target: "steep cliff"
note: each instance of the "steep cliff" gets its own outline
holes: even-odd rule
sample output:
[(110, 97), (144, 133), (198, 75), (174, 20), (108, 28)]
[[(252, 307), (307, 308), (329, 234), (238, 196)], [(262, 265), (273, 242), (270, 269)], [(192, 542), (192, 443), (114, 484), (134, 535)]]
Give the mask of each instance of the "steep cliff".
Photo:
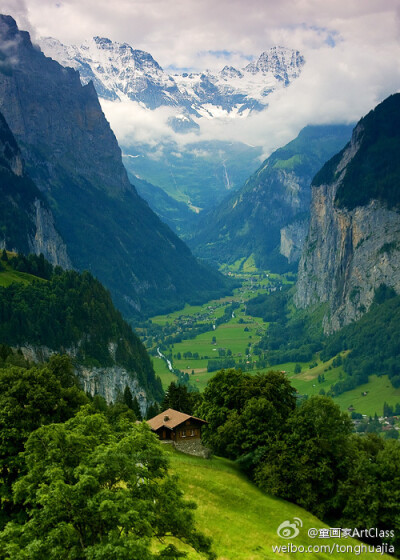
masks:
[(307, 226), (310, 197), (310, 183), (314, 175), (323, 163), (345, 144), (350, 136), (351, 127), (339, 126), (310, 126), (302, 130), (296, 139), (274, 152), (246, 182), (242, 189), (231, 194), (214, 210), (205, 217), (200, 225), (200, 230), (190, 242), (196, 254), (202, 257), (219, 262), (233, 262), (239, 258), (247, 257), (253, 253), (259, 266), (271, 268), (275, 270), (284, 270), (298, 260), (304, 238), (304, 230)]
[(45, 57), (41, 51), (33, 46), (28, 33), (18, 30), (16, 23), (10, 16), (0, 16), (0, 107), (21, 149), (29, 173), (47, 200), (54, 215), (57, 228), (66, 243), (73, 266), (79, 269), (89, 269), (110, 289), (117, 305), (129, 318), (138, 313), (147, 315), (215, 296), (226, 290), (226, 283), (221, 275), (202, 266), (193, 256), (185, 244), (154, 214), (129, 182), (121, 157), (121, 152), (114, 135), (102, 111), (92, 83), (82, 86), (77, 72)]
[(370, 308), (376, 289), (383, 283), (400, 293), (400, 93), (385, 100), (359, 122), (354, 131), (350, 143), (327, 163), (315, 177), (312, 184), (311, 216), (308, 234), (299, 265), (299, 274), (294, 303), (300, 308), (323, 302), (328, 303), (328, 311), (323, 320), (325, 332), (330, 333), (359, 318)]
[(69, 268), (71, 264), (64, 244), (54, 225), (54, 219), (49, 207), (40, 191), (26, 173), (20, 150), (2, 114), (0, 114), (0, 247), (19, 252), (28, 253), (42, 254), (53, 264), (57, 264), (65, 268)]

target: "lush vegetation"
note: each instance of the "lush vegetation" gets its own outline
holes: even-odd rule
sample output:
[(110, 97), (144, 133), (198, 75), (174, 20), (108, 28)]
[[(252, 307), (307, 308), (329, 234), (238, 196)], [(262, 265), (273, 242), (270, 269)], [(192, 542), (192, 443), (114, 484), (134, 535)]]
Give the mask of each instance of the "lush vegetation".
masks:
[(26, 368), (8, 367), (0, 369), (0, 480), (1, 484), (0, 505), (0, 560), (56, 560), (60, 559), (85, 560), (117, 558), (121, 560), (156, 560), (181, 558), (182, 554), (174, 544), (158, 544), (158, 551), (154, 552), (154, 542), (163, 543), (163, 538), (171, 536), (210, 559), (216, 558), (211, 549), (211, 541), (195, 528), (193, 512), (195, 504), (185, 501), (176, 480), (168, 474), (168, 461), (157, 439), (146, 424), (137, 424), (133, 411), (123, 404), (108, 406), (102, 398), (96, 398), (89, 404), (87, 396), (78, 389), (68, 357), (55, 356), (48, 364)]
[[(307, 538), (307, 532), (312, 527), (320, 529), (327, 526), (308, 512), (296, 505), (265, 493), (258, 488), (238, 469), (237, 464), (227, 459), (216, 457), (206, 460), (193, 457), (173, 451), (170, 455), (171, 471), (179, 476), (180, 484), (186, 498), (194, 501), (199, 505), (195, 515), (199, 529), (212, 538), (215, 551), (219, 559), (234, 560), (264, 560), (279, 555), (273, 553), (273, 547), (285, 544), (277, 533), (277, 529), (284, 520), (292, 520), (296, 517), (301, 519), (304, 524), (294, 542), (294, 544), (307, 547), (317, 543), (317, 539)], [(321, 551), (307, 553), (307, 557), (313, 560), (341, 559), (351, 557), (334, 551), (333, 555)], [(361, 553), (356, 557), (364, 560), (382, 558), (379, 553)], [(360, 547), (361, 542), (347, 538), (345, 543)], [(343, 539), (330, 538), (328, 542), (343, 545)], [(199, 560), (199, 556), (188, 550), (189, 560)], [(293, 558), (300, 555), (294, 554)]]
[(65, 351), (69, 349), (79, 362), (91, 366), (111, 366), (116, 363), (123, 366), (136, 375), (141, 386), (148, 391), (148, 395), (160, 400), (162, 395), (161, 382), (156, 379), (150, 359), (141, 342), (113, 305), (110, 295), (96, 279), (89, 272), (79, 273), (72, 270), (64, 271), (59, 267), (54, 268), (40, 256), (17, 256), (10, 258), (3, 251), (3, 268), (32, 275), (30, 283), (19, 282), (0, 287), (0, 341), (11, 346), (30, 344), (47, 347), (56, 351)]
[[(398, 207), (400, 200), (399, 180), (400, 174), (400, 162), (398, 156), (400, 149), (400, 94), (394, 94), (380, 104), (360, 121), (358, 125), (360, 146), (352, 159), (347, 166), (345, 175), (338, 189), (335, 202), (340, 207), (345, 207), (350, 209), (367, 204), (370, 200), (375, 199), (379, 200), (391, 208)], [(335, 180), (335, 171), (343, 151), (329, 161), (314, 178), (313, 185), (318, 186), (324, 183), (328, 184)]]
[(292, 299), (292, 293), (289, 286), (283, 286), (281, 291), (259, 297), (249, 301), (248, 309), (263, 317), (265, 321), (270, 322), (268, 330), (257, 346), (267, 352), (269, 365), (273, 365), (286, 362), (304, 362), (311, 361), (316, 351), (321, 350), (323, 334), (321, 321), (317, 320), (317, 313), (292, 313), (291, 309)]
[(13, 356), (13, 351), (1, 346), (2, 362), (0, 372), (0, 423), (1, 429), (0, 450), (1, 526), (12, 517), (19, 516), (25, 511), (21, 505), (13, 505), (12, 486), (21, 474), (25, 472), (25, 464), (20, 454), (24, 449), (24, 445), (31, 432), (45, 424), (65, 421), (75, 413), (81, 405), (87, 403), (87, 397), (79, 389), (69, 360), (66, 356), (52, 358), (47, 365), (33, 366), (20, 361), (19, 366), (11, 365), (19, 356)]
[(336, 395), (352, 389), (367, 382), (370, 374), (388, 375), (394, 388), (400, 388), (400, 335), (398, 327), (400, 323), (400, 296), (396, 296), (395, 292), (382, 285), (376, 292), (374, 302), (368, 312), (358, 321), (345, 327), (327, 339), (321, 357), (325, 359), (334, 356), (343, 350), (351, 350), (343, 361), (343, 369), (349, 376), (332, 386), (332, 395)]
[(278, 372), (271, 372), (261, 375), (252, 375), (244, 373), (240, 370), (222, 370), (211, 379), (203, 394), (203, 398), (196, 411), (198, 416), (207, 420), (208, 424), (204, 429), (204, 436), (205, 440), (217, 454), (233, 459), (239, 459), (246, 464), (247, 469), (251, 471), (257, 463), (259, 458), (270, 439), (278, 437), (281, 430), (290, 413), (294, 410), (296, 401), (293, 388), (285, 376)]
[[(317, 352), (322, 361), (327, 362), (333, 358), (330, 369), (341, 366), (344, 374), (341, 379), (337, 379), (327, 388), (323, 384), (324, 392), (334, 397), (367, 383), (371, 374), (383, 375), (387, 374), (394, 388), (400, 387), (400, 337), (398, 327), (400, 323), (400, 298), (393, 289), (383, 284), (376, 289), (373, 305), (368, 312), (358, 321), (346, 326), (329, 337), (324, 336), (322, 330), (322, 308), (304, 312), (292, 309), (292, 294), (288, 287), (283, 286), (282, 291), (271, 294), (262, 294), (248, 302), (247, 307), (249, 311), (263, 317), (264, 321), (270, 322), (268, 329), (257, 346), (267, 353), (269, 365), (291, 362), (309, 363), (310, 368)], [(301, 367), (299, 363), (294, 373), (300, 373)]]
[[(363, 437), (352, 433), (352, 421), (328, 396), (314, 396), (296, 406), (294, 391), (284, 374), (275, 371), (253, 377), (238, 370), (220, 371), (209, 383), (196, 413), (209, 422), (204, 432), (204, 439), (214, 451), (226, 457), (233, 458), (255, 481), (264, 490), (300, 505), (321, 518), (329, 520), (341, 527), (363, 528), (367, 526), (376, 527), (383, 531), (392, 531), (384, 540), (394, 545), (399, 544), (399, 537), (395, 534), (396, 520), (400, 515), (398, 496), (400, 492), (400, 481), (394, 471), (400, 458), (400, 446), (397, 441), (379, 439), (374, 433)], [(366, 476), (359, 476), (365, 470)]]

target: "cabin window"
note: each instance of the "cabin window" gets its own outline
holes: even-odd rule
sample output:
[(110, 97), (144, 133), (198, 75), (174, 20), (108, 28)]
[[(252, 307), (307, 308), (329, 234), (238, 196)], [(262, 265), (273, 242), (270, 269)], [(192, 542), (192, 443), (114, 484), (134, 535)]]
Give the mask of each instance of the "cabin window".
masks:
[(181, 435), (182, 437), (186, 437), (186, 430), (182, 430)]

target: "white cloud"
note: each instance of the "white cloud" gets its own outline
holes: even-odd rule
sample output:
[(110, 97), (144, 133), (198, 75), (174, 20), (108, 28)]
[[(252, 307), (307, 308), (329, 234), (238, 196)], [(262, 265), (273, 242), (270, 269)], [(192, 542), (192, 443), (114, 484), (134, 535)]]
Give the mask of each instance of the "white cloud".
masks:
[[(4, 6), (16, 17), (22, 29), (27, 29), (27, 17), (39, 36), (54, 36), (66, 43), (78, 43), (94, 35), (105, 36), (147, 51), (164, 67), (203, 69), (219, 69), (226, 64), (244, 66), (250, 56), (256, 56), (274, 44), (299, 49), (306, 58), (306, 64), (300, 77), (288, 89), (270, 95), (268, 110), (245, 119), (199, 119), (201, 139), (241, 140), (253, 145), (262, 145), (266, 154), (293, 138), (302, 127), (308, 124), (356, 121), (386, 96), (400, 89), (400, 47), (399, 0), (279, 0), (168, 0), (120, 0), (115, 3), (104, 0), (0, 0), (1, 12)], [(176, 140), (181, 147), (200, 138), (196, 134), (176, 135), (168, 126), (168, 120), (174, 113), (174, 109), (162, 108), (150, 112), (134, 102), (102, 102), (102, 106), (120, 142), (125, 145), (141, 142), (154, 146), (160, 141)]]
[(262, 147), (264, 156), (294, 138), (301, 128), (309, 124), (346, 123), (355, 122), (386, 97), (400, 89), (400, 45), (393, 42), (377, 50), (374, 45), (364, 45), (362, 49), (357, 49), (347, 38), (332, 48), (326, 45), (317, 50), (311, 48), (304, 53), (307, 61), (299, 78), (286, 89), (277, 91), (268, 97), (269, 107), (261, 113), (255, 113), (247, 118), (198, 119), (200, 134), (176, 134), (168, 127), (168, 119), (175, 113), (173, 108), (161, 108), (151, 112), (134, 102), (102, 102), (103, 108), (120, 142), (124, 145), (139, 143), (147, 143), (152, 146), (161, 141), (175, 140), (182, 148), (186, 144), (201, 140), (235, 140)]

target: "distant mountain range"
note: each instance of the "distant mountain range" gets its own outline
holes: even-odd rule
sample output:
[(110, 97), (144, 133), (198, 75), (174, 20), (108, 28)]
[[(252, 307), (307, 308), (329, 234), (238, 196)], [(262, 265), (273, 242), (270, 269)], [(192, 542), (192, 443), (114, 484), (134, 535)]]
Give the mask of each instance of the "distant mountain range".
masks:
[(310, 184), (314, 175), (329, 157), (345, 145), (351, 134), (352, 127), (347, 125), (326, 125), (324, 126), (310, 126), (303, 129), (295, 139), (269, 156), (249, 178), (241, 188), (231, 193), (215, 208), (201, 215), (196, 231), (188, 242), (197, 255), (216, 263), (233, 263), (239, 259), (247, 259), (250, 255), (254, 256), (257, 267), (283, 271), (296, 268), (307, 232), (311, 194)]
[[(250, 146), (239, 141), (204, 141), (201, 136), (186, 145), (174, 140), (173, 133), (198, 132), (199, 127), (204, 120), (243, 119), (266, 108), (272, 92), (289, 86), (300, 74), (305, 62), (303, 56), (297, 51), (281, 47), (274, 47), (262, 53), (257, 59), (240, 69), (226, 66), (220, 72), (211, 72), (171, 74), (165, 72), (149, 53), (100, 37), (96, 37), (79, 46), (64, 45), (54, 38), (40, 39), (40, 46), (44, 53), (61, 64), (78, 70), (83, 84), (92, 82), (100, 98), (109, 102), (136, 101), (145, 110), (151, 111), (165, 106), (172, 111), (168, 121), (172, 135), (170, 139), (153, 138), (151, 143), (120, 139), (125, 165), (134, 183), (136, 176), (140, 180), (156, 187), (139, 191), (157, 214), (164, 219), (185, 239), (191, 234), (200, 212), (216, 206), (229, 192), (239, 188), (258, 167), (261, 147)], [(156, 194), (157, 186), (182, 205), (169, 212), (159, 212), (159, 198)], [(191, 219), (187, 219), (186, 209), (190, 209)]]
[(65, 45), (53, 38), (43, 38), (38, 41), (44, 53), (64, 66), (69, 66), (79, 71), (83, 85), (92, 80), (99, 97), (110, 100), (131, 100), (140, 102), (149, 109), (165, 106), (175, 107), (180, 110), (173, 122), (175, 128), (185, 130), (189, 127), (197, 127), (193, 117), (213, 118), (228, 114), (232, 116), (245, 116), (251, 111), (256, 111), (265, 108), (269, 94), (279, 88), (286, 87), (299, 75), (304, 62), (302, 55), (297, 51), (281, 47), (274, 47), (262, 53), (256, 61), (250, 63), (241, 70), (227, 65), (220, 72), (184, 73), (171, 75), (164, 71), (148, 52), (136, 49), (125, 43), (114, 42), (107, 38), (96, 37), (80, 45)]

